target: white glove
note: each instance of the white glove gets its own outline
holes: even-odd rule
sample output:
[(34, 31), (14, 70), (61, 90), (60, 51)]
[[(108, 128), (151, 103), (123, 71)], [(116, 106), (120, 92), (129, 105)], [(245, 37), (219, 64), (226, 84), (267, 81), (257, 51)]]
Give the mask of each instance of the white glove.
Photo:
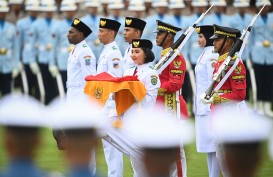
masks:
[(209, 100), (205, 99), (206, 95), (206, 93), (202, 93), (200, 96), (201, 102), (204, 104), (209, 104), (213, 103), (213, 98), (212, 96)]
[(55, 78), (59, 73), (59, 71), (56, 65), (50, 65), (49, 68), (49, 70), (53, 78), (54, 77)]
[(15, 67), (12, 71), (12, 77), (13, 79), (17, 77), (19, 74), (19, 70), (16, 68)]
[(40, 70), (39, 66), (38, 66), (37, 62), (34, 62), (30, 63), (30, 68), (32, 72), (32, 73), (36, 75)]

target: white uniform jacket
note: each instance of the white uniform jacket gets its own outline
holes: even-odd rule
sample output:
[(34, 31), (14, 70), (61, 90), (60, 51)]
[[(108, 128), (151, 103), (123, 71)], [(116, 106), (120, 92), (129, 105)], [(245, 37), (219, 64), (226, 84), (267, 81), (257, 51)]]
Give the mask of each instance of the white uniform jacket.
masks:
[(123, 75), (122, 56), (122, 55), (117, 45), (116, 41), (114, 41), (106, 45), (104, 45), (104, 47), (98, 61), (97, 72), (97, 74), (99, 74), (103, 72), (108, 72), (106, 73), (110, 74), (115, 77), (120, 77)]
[(194, 102), (194, 109), (195, 115), (207, 115), (210, 111), (210, 104), (205, 105), (201, 102), (200, 97), (201, 94), (205, 92), (211, 83), (212, 81), (212, 75), (214, 70), (213, 63), (217, 61), (219, 55), (218, 54), (214, 52), (214, 47), (212, 46), (207, 46), (209, 47), (205, 47), (203, 51), (199, 57), (195, 68), (196, 90), (196, 94)]
[(94, 54), (91, 49), (87, 44), (85, 40), (83, 40), (83, 41), (77, 44), (76, 44), (74, 49), (70, 54), (68, 59), (67, 74), (67, 98), (69, 99), (74, 98), (76, 99), (82, 96), (84, 97), (84, 88), (86, 81), (85, 82), (85, 77), (89, 75), (95, 75), (96, 73), (96, 59)]
[(125, 72), (126, 70), (131, 68), (135, 66), (135, 64), (132, 59), (130, 55), (131, 55), (132, 48), (132, 44), (131, 43), (125, 51), (123, 59), (123, 68)]
[[(158, 90), (160, 86), (160, 82), (159, 77), (157, 71), (153, 69), (152, 64), (153, 63), (146, 63), (148, 64), (138, 65), (133, 67), (125, 71), (125, 72), (124, 76), (133, 75), (136, 69), (137, 69), (137, 71), (136, 75), (137, 75), (139, 80), (143, 83), (146, 89), (146, 95), (142, 101), (141, 100), (140, 107), (142, 109), (152, 109), (154, 106), (156, 101), (157, 93), (158, 95)], [(136, 111), (139, 107), (139, 103), (137, 101), (135, 104), (131, 106), (131, 108), (123, 115), (125, 116), (132, 111)]]

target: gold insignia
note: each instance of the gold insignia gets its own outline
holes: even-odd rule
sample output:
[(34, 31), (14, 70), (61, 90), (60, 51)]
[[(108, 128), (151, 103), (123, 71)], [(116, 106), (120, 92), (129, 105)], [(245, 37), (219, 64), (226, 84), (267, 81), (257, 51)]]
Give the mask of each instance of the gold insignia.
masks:
[(96, 87), (95, 90), (95, 95), (96, 99), (100, 99), (103, 92), (103, 87), (98, 88), (100, 87)]
[(134, 43), (133, 41), (133, 45), (136, 49), (139, 45), (139, 41), (135, 41)]
[(77, 25), (81, 22), (80, 21), (79, 19), (74, 19), (74, 20), (73, 24), (76, 25)]
[(268, 40), (264, 40), (263, 42), (263, 46), (267, 48), (270, 47), (270, 42)]
[(152, 75), (151, 77), (151, 81), (152, 85), (156, 85), (158, 81), (158, 77), (156, 75)]
[(105, 26), (106, 24), (106, 20), (102, 21), (104, 20), (100, 20), (100, 24), (101, 26)]
[(74, 45), (71, 45), (67, 48), (68, 52), (70, 52), (74, 49)]
[(6, 55), (7, 51), (7, 49), (5, 48), (0, 48), (0, 55)]
[(197, 33), (199, 34), (201, 30), (200, 27), (197, 27), (196, 30)]
[(173, 63), (175, 68), (178, 68), (176, 69), (180, 68), (182, 61), (180, 61), (174, 60)]
[(126, 25), (131, 25), (132, 21), (132, 19), (126, 19)]
[(240, 74), (242, 69), (242, 66), (236, 66), (236, 68), (234, 70), (236, 74)]
[(47, 49), (48, 51), (52, 49), (52, 45), (50, 44), (49, 43), (46, 47), (46, 51)]

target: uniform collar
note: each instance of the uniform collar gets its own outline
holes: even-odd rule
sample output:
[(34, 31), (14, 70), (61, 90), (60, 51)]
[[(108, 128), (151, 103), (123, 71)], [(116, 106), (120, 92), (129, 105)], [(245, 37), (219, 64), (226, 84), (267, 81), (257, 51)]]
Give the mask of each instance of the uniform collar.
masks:
[(107, 49), (113, 46), (114, 45), (116, 45), (116, 41), (114, 39), (114, 41), (105, 45), (104, 44), (104, 49)]
[[(168, 51), (171, 47), (164, 49), (161, 51), (161, 56), (164, 56)], [(179, 56), (182, 54), (178, 53), (178, 57)]]
[[(228, 56), (229, 52), (228, 52), (224, 54), (220, 56), (219, 55), (218, 62), (221, 62), (225, 60)], [(230, 60), (235, 60), (237, 57), (236, 53), (233, 58)]]
[(148, 69), (151, 65), (152, 66), (151, 62), (147, 63), (141, 65), (138, 65), (136, 66), (139, 74), (140, 73), (143, 71), (147, 71), (147, 67)]
[(75, 48), (78, 46), (85, 44), (86, 42), (87, 41), (83, 40), (81, 42), (75, 45)]

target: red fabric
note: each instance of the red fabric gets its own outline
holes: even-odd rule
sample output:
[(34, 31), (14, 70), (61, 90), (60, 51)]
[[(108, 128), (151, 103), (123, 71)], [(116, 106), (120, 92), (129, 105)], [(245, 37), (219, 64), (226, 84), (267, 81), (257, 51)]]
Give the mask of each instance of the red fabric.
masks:
[[(186, 63), (184, 58), (182, 54), (180, 54), (165, 68), (159, 76), (160, 82), (161, 80), (161, 84), (160, 88), (165, 89), (166, 89), (166, 93), (172, 93), (180, 90), (181, 89), (184, 82), (184, 80), (186, 69)], [(179, 98), (180, 102), (180, 109), (181, 113), (184, 117), (188, 118), (188, 112), (186, 103), (182, 96), (180, 94)], [(157, 104), (164, 104), (164, 96), (159, 96), (158, 94), (157, 100)]]
[[(220, 90), (231, 90), (231, 93), (226, 93), (220, 96), (222, 98), (226, 98), (230, 100), (238, 101), (242, 101), (245, 99), (246, 95), (246, 70), (244, 65), (242, 61), (240, 60), (234, 71), (231, 74), (224, 84), (221, 86)], [(224, 61), (224, 60), (216, 63), (214, 73), (216, 73), (221, 65)], [(220, 81), (218, 82), (216, 82), (215, 87), (219, 84)], [(226, 72), (231, 68), (229, 67), (227, 71)], [(222, 78), (219, 79), (221, 80)]]
[(90, 75), (85, 78), (86, 81), (103, 81), (116, 82), (131, 81), (139, 81), (137, 77), (138, 76), (126, 76), (118, 78), (119, 77), (114, 77), (109, 74), (105, 72), (101, 73), (97, 75)]

